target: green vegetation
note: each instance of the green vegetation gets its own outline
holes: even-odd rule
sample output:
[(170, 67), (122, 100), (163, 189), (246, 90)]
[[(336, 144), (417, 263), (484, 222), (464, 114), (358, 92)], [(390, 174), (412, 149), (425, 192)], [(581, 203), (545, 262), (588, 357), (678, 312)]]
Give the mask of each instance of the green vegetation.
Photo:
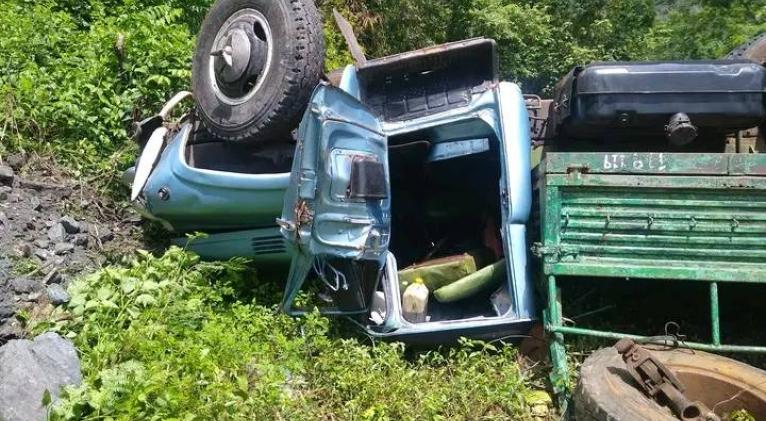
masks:
[[(129, 166), (136, 148), (129, 138), (132, 123), (149, 115), (175, 92), (189, 86), (191, 57), (195, 34), (211, 0), (42, 0), (0, 0), (0, 153), (22, 150), (53, 154), (77, 174), (100, 186), (116, 186), (117, 170)], [(575, 65), (594, 60), (716, 58), (766, 28), (766, 0), (425, 0), (318, 0), (324, 15), (328, 70), (351, 62), (346, 47), (332, 20), (331, 11), (335, 7), (350, 19), (369, 57), (378, 57), (435, 43), (475, 36), (485, 36), (497, 39), (503, 77), (521, 83), (526, 92), (547, 92), (558, 78)]]
[(757, 419), (750, 414), (745, 410), (738, 410), (729, 415), (726, 419), (728, 421), (754, 421)]
[(53, 329), (72, 338), (81, 354), (84, 382), (81, 387), (69, 389), (61, 403), (51, 412), (53, 420), (138, 419), (176, 420), (333, 419), (397, 420), (418, 419), (529, 419), (530, 404), (540, 400), (538, 394), (529, 389), (527, 375), (519, 369), (513, 348), (468, 341), (450, 350), (406, 354), (401, 344), (374, 343), (332, 332), (328, 320), (315, 314), (298, 320), (277, 312), (279, 293), (276, 286), (259, 282), (244, 260), (215, 263), (199, 262), (196, 256), (173, 247), (159, 258), (143, 252), (120, 266), (106, 268), (93, 275), (78, 280), (69, 288), (72, 298), (67, 309), (57, 309), (48, 322), (37, 325), (36, 330)]
[(13, 262), (12, 273), (15, 275), (19, 275), (24, 276), (29, 274), (34, 273), (41, 269), (39, 262), (31, 258), (25, 257), (12, 257)]
[[(523, 419), (539, 396), (530, 389), (530, 374), (520, 371), (513, 348), (467, 341), (457, 348), (426, 352), (407, 351), (399, 344), (373, 343), (338, 330), (343, 326), (316, 315), (294, 320), (277, 312), (278, 286), (259, 281), (243, 260), (207, 264), (175, 247), (159, 258), (145, 253), (73, 283), (70, 308), (56, 310), (49, 321), (36, 325), (38, 330), (54, 329), (72, 337), (81, 354), (85, 380), (81, 387), (70, 389), (52, 414), (52, 419), (160, 419), (164, 420), (287, 419)], [(129, 139), (132, 123), (148, 116), (176, 91), (188, 88), (194, 36), (211, 0), (0, 0), (0, 157), (17, 150), (53, 156), (85, 182), (115, 193), (119, 172), (133, 161), (136, 145)], [(496, 38), (503, 77), (520, 83), (526, 92), (546, 93), (573, 65), (598, 60), (715, 58), (766, 29), (766, 0), (318, 0), (325, 19), (328, 71), (352, 61), (330, 16), (335, 7), (350, 19), (369, 57), (377, 57), (447, 41), (476, 36)], [(21, 259), (13, 270), (23, 274), (37, 269)]]
[(0, 17), (0, 108), (0, 144), (11, 150), (22, 149), (52, 154), (78, 174), (94, 177), (99, 184), (107, 185), (118, 175), (114, 168), (126, 168), (133, 145), (128, 139), (131, 122), (144, 116), (172, 92), (186, 86), (190, 77), (189, 58), (193, 40), (190, 30), (180, 23), (182, 11), (165, 4), (137, 9), (129, 13), (105, 14), (106, 4), (100, 10), (88, 9), (93, 15), (93, 21), (84, 22), (79, 8), (72, 11), (62, 10), (52, 3), (2, 1), (0, 5), (3, 11)]

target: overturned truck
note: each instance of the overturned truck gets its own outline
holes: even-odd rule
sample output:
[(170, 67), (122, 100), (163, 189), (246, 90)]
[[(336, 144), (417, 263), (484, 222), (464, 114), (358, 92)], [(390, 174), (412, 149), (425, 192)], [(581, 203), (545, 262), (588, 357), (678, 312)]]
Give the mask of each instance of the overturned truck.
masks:
[[(709, 285), (712, 336), (708, 343), (673, 343), (676, 347), (718, 351), (766, 352), (766, 346), (722, 345), (718, 309), (718, 286), (722, 283), (753, 283), (766, 281), (766, 157), (757, 127), (765, 121), (766, 69), (739, 50), (740, 57), (713, 61), (596, 63), (574, 69), (556, 86), (553, 100), (523, 95), (517, 84), (499, 80), (495, 43), (488, 39), (471, 39), (367, 61), (343, 18), (338, 19), (356, 62), (329, 76), (321, 75), (321, 30), (314, 6), (304, 1), (300, 10), (264, 6), (260, 1), (217, 1), (204, 22), (194, 63), (196, 108), (176, 125), (165, 122), (174, 103), (140, 125), (141, 156), (130, 175), (134, 201), (144, 214), (178, 233), (202, 231), (208, 233), (187, 246), (207, 258), (249, 257), (260, 264), (289, 265), (282, 309), (295, 316), (316, 309), (326, 314), (347, 316), (372, 336), (418, 343), (446, 343), (462, 336), (494, 339), (524, 336), (540, 317), (550, 338), (552, 385), (565, 407), (568, 390), (564, 335), (589, 335), (654, 343), (659, 339), (567, 326), (559, 284), (585, 278), (619, 280), (641, 278), (703, 281)], [(707, 416), (722, 416), (740, 407), (761, 418), (766, 412), (766, 373), (756, 371), (752, 385), (738, 376), (717, 378), (719, 395), (679, 386), (706, 373), (686, 375), (676, 357), (650, 360), (675, 370), (681, 380), (660, 376), (648, 392), (627, 387), (625, 397), (651, 403), (667, 419), (678, 419), (675, 409), (650, 391), (673, 386)], [(646, 407), (615, 406), (605, 392), (592, 389), (590, 376), (616, 376), (609, 371), (585, 370), (575, 396), (577, 419), (644, 419)], [(602, 361), (620, 360), (614, 348), (599, 357)], [(715, 406), (729, 392), (745, 397)], [(532, 148), (542, 152), (541, 165), (532, 165)], [(301, 15), (300, 20), (285, 20), (292, 12)]]

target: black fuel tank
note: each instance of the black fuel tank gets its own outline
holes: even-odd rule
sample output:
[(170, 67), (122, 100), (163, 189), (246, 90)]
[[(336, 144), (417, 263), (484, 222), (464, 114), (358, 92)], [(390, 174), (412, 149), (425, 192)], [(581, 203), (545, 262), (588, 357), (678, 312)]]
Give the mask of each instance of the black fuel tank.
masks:
[(663, 135), (671, 118), (678, 113), (685, 113), (702, 137), (731, 132), (760, 125), (766, 117), (764, 102), (764, 90), (766, 86), (766, 68), (749, 60), (716, 60), (710, 61), (648, 62), (603, 62), (575, 68), (556, 85), (551, 117), (556, 136), (577, 139), (609, 137), (622, 134)]

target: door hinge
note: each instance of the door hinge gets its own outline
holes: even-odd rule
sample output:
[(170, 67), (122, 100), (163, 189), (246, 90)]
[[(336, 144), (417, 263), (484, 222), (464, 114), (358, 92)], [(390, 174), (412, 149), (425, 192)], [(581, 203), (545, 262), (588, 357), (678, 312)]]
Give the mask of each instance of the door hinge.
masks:
[(295, 223), (292, 222), (281, 218), (277, 218), (276, 221), (277, 225), (283, 230), (287, 232), (292, 232), (296, 231), (296, 227)]
[(311, 200), (315, 198), (316, 186), (316, 173), (312, 170), (302, 170), (300, 173), (298, 189), (298, 194), (299, 198), (304, 199)]

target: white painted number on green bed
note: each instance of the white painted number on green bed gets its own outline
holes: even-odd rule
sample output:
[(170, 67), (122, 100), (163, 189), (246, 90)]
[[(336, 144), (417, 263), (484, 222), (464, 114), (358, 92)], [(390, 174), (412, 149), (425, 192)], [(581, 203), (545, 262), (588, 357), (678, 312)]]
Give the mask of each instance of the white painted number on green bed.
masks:
[(663, 153), (642, 153), (626, 154), (619, 153), (615, 154), (605, 154), (603, 160), (603, 169), (614, 171), (662, 171), (666, 170), (666, 165), (665, 158)]

